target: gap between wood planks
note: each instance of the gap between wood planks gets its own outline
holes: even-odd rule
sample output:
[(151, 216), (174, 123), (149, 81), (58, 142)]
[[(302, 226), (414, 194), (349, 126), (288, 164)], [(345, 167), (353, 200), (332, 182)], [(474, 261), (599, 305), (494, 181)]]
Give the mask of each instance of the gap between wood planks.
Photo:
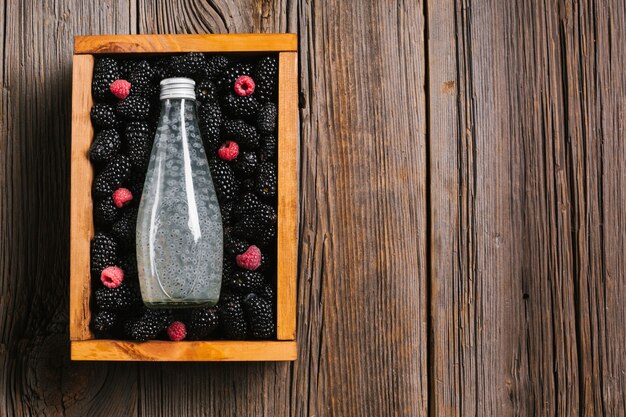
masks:
[(433, 305), (432, 286), (432, 216), (429, 214), (432, 212), (431, 181), (430, 175), (431, 171), (430, 128), (430, 111), (429, 100), (431, 92), (430, 85), (430, 66), (428, 65), (430, 52), (428, 38), (429, 40), (429, 29), (428, 6), (429, 0), (423, 0), (424, 31), (423, 35), (424, 43), (424, 88), (426, 101), (425, 106), (425, 118), (426, 122), (425, 131), (425, 161), (426, 167), (425, 171), (426, 175), (425, 181), (426, 209), (426, 228), (425, 251), (427, 255), (426, 264), (426, 336), (427, 344), (426, 351), (427, 373), (427, 405), (426, 409), (428, 415), (434, 417), (435, 409), (432, 405), (432, 399), (435, 395), (433, 380), (434, 380), (434, 332), (432, 316)]

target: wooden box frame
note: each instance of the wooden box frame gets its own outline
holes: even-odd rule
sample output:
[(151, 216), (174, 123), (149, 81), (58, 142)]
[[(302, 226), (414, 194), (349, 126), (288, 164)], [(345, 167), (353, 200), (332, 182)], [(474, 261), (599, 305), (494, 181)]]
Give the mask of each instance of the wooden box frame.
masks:
[[(208, 35), (140, 35), (76, 36), (73, 60), (72, 99), (71, 201), (70, 320), (71, 360), (164, 361), (287, 361), (296, 359), (296, 306), (298, 177), (297, 172), (298, 124), (297, 91), (298, 86), (297, 65), (297, 38), (295, 34), (232, 34)], [(278, 140), (278, 172), (277, 299), (277, 339), (269, 341), (185, 341), (179, 342), (157, 341), (139, 342), (95, 339), (90, 329), (90, 241), (94, 234), (91, 188), (94, 173), (87, 154), (94, 135), (90, 117), (90, 110), (92, 106), (91, 85), (95, 54), (152, 54), (181, 52), (277, 52), (279, 57)]]

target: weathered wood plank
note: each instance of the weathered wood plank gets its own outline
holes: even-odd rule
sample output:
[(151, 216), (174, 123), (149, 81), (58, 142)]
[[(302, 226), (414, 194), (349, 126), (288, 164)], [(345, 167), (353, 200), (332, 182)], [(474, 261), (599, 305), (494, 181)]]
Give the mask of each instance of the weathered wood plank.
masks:
[[(139, 24), (138, 33), (174, 33), (178, 34), (209, 33), (259, 33), (262, 20), (261, 13), (261, 0), (230, 0), (210, 2), (192, 1), (183, 1), (179, 0), (173, 1), (157, 2), (146, 0), (137, 0)], [(282, 14), (284, 9), (278, 8), (275, 13)], [(271, 0), (266, 3), (273, 3)]]
[(428, 6), (432, 271), (432, 395), (430, 399), (432, 415), (624, 415), (624, 378), (625, 360), (624, 347), (624, 308), (612, 294), (624, 293), (624, 259), (625, 244), (624, 193), (626, 156), (618, 132), (624, 132), (623, 109), (625, 80), (622, 70), (625, 44), (608, 40), (623, 38), (624, 5), (565, 2), (558, 7), (532, 2), (430, 2)]
[(70, 114), (73, 35), (84, 33), (128, 32), (128, 1), (107, 1), (96, 3), (80, 0), (58, 0), (42, 2), (18, 1), (4, 2), (2, 25), (2, 104), (0, 134), (0, 313), (0, 416), (105, 415), (103, 404), (111, 398), (117, 399), (110, 407), (112, 415), (134, 415), (136, 373), (133, 367), (120, 368), (113, 365), (71, 364), (69, 358), (68, 312)]
[(513, 415), (515, 406), (522, 416), (529, 411), (526, 404), (513, 404), (520, 386), (527, 382), (526, 363), (517, 361), (522, 342), (523, 306), (518, 224), (521, 208), (516, 201), (520, 193), (513, 183), (520, 176), (521, 168), (514, 157), (517, 142), (509, 140), (512, 114), (507, 104), (507, 88), (503, 7), (491, 2), (469, 5), (459, 2), (428, 3), (429, 22), (429, 77), (431, 228), (432, 268), (431, 283), (432, 351), (432, 415)]
[(424, 25), (421, 2), (402, 2), (391, 7), (381, 2), (300, 2), (298, 10), (301, 84), (306, 103), (301, 113), (302, 132), (301, 173), (301, 240), (298, 331), (299, 361), (294, 363), (292, 390), (292, 416), (425, 416), (427, 411), (426, 324), (426, 216), (425, 111), (423, 45)]
[(562, 42), (565, 59), (564, 67), (567, 110), (565, 115), (568, 138), (565, 146), (569, 155), (569, 174), (573, 184), (571, 209), (573, 242), (577, 332), (580, 378), (581, 415), (626, 416), (626, 307), (624, 300), (626, 293), (626, 171), (626, 148), (624, 137), (626, 130), (626, 23), (626, 4), (620, 1), (610, 2), (581, 1), (568, 4), (564, 11)]
[(429, 344), (430, 389), (429, 394), (429, 407), (433, 416), (463, 416), (476, 407), (477, 386), (475, 373), (476, 364), (472, 349), (476, 349), (474, 336), (476, 308), (472, 246), (473, 224), (472, 220), (474, 191), (470, 188), (474, 181), (472, 145), (473, 137), (468, 121), (469, 111), (465, 106), (471, 98), (465, 74), (467, 54), (467, 34), (463, 29), (464, 22), (455, 20), (465, 16), (455, 16), (455, 0), (437, 2), (429, 1), (427, 6), (428, 36), (427, 66), (428, 70), (428, 146), (430, 162), (430, 277), (430, 314), (432, 334)]

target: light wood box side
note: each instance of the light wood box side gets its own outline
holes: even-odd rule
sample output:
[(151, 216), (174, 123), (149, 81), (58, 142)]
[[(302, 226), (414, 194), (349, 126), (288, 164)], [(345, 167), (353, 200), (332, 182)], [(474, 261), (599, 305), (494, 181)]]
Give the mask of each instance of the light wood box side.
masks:
[(282, 340), (294, 340), (296, 333), (296, 290), (298, 237), (297, 233), (298, 205), (298, 173), (297, 169), (298, 151), (298, 79), (297, 52), (279, 52), (279, 59), (278, 138), (278, 203), (277, 276), (277, 339)]
[(94, 132), (90, 120), (90, 110), (92, 106), (91, 87), (94, 59), (92, 55), (82, 55), (73, 57), (73, 64), (71, 152), (71, 182), (70, 193), (71, 197), (70, 212), (70, 340), (82, 340), (91, 339), (92, 335), (89, 329), (90, 317), (90, 241), (93, 235), (92, 206), (91, 187), (93, 176), (93, 171), (87, 156)]
[(110, 340), (90, 340), (86, 341), (72, 341), (71, 346), (71, 360), (138, 361), (288, 361), (295, 360), (297, 356), (296, 341), (204, 341), (192, 342), (188, 341), (176, 342), (161, 341), (137, 342)]
[(74, 54), (123, 53), (172, 53), (195, 52), (264, 52), (297, 51), (297, 36), (293, 34), (284, 34), (185, 34), (175, 35), (171, 34), (155, 35), (114, 35), (92, 36), (75, 36)]

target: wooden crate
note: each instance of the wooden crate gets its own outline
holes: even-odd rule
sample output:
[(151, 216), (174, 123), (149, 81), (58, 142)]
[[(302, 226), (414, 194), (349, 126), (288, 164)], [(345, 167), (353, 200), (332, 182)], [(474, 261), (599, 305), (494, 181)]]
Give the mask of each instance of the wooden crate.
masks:
[[(70, 326), (71, 356), (72, 360), (167, 361), (282, 361), (295, 360), (297, 244), (297, 136), (298, 132), (297, 87), (297, 39), (295, 34), (229, 34), (223, 35), (129, 35), (76, 37), (73, 61), (72, 113), (71, 196)], [(91, 85), (95, 54), (151, 54), (179, 52), (277, 52), (279, 57), (278, 141), (278, 173), (277, 300), (277, 339), (270, 341), (192, 341), (172, 342), (158, 341), (138, 342), (96, 339), (90, 329), (90, 241), (94, 234), (91, 187), (94, 176), (88, 153), (94, 134), (90, 118), (90, 110), (92, 106)]]

